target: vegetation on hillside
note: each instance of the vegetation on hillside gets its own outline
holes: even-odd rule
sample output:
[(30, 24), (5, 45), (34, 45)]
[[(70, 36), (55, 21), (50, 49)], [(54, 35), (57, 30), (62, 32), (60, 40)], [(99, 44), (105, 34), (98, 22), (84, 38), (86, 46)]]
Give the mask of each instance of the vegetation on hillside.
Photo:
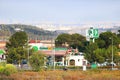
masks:
[(16, 24), (0, 24), (0, 38), (3, 39), (1, 38), (7, 39), (5, 38), (9, 39), (7, 38), (16, 32), (16, 30), (18, 30), (19, 29), (26, 32), (28, 35), (30, 39), (40, 39), (41, 40), (54, 38), (54, 36), (58, 35), (58, 33), (54, 31), (50, 31), (44, 30), (35, 26), (30, 25)]

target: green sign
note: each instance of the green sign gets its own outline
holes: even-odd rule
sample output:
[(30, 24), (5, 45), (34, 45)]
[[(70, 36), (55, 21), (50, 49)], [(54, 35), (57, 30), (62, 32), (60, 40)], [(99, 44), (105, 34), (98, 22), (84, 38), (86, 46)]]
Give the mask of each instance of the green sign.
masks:
[(91, 38), (93, 38), (93, 29), (89, 29), (91, 30), (88, 30), (88, 36)]
[(58, 48), (46, 47), (41, 47), (38, 49), (43, 50), (53, 50), (57, 51), (62, 50), (67, 50), (67, 48)]
[(38, 51), (38, 47), (37, 46), (33, 46), (34, 51)]
[(87, 32), (87, 37), (94, 38), (98, 38), (99, 36), (98, 29), (89, 29)]
[(0, 55), (3, 55), (4, 53), (4, 51), (2, 50), (0, 50)]
[(91, 67), (92, 69), (96, 69), (97, 67), (97, 65), (96, 64), (92, 64)]
[(62, 50), (67, 50), (67, 48), (53, 48), (57, 51)]
[(93, 36), (94, 38), (98, 38), (99, 36), (98, 29), (93, 29)]
[(41, 47), (38, 49), (43, 50), (48, 50), (48, 47)]

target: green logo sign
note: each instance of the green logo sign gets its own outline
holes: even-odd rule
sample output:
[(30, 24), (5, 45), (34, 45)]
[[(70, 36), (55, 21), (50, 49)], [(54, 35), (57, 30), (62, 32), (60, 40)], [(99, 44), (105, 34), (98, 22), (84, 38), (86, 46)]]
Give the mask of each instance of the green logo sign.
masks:
[(91, 30), (88, 30), (88, 36), (91, 38), (93, 38), (93, 29), (89, 29)]
[(33, 46), (34, 51), (38, 51), (38, 47), (37, 46)]
[(0, 55), (4, 54), (5, 52), (2, 50), (0, 50)]
[(99, 36), (98, 29), (89, 29), (87, 32), (87, 37), (94, 38), (98, 38)]
[(46, 47), (41, 47), (38, 49), (43, 50), (53, 50), (57, 51), (62, 50), (67, 50), (67, 48), (58, 48)]
[(99, 37), (98, 30), (99, 29), (93, 29), (93, 36), (94, 38), (98, 38)]
[(48, 50), (48, 47), (41, 47), (38, 49), (43, 50)]

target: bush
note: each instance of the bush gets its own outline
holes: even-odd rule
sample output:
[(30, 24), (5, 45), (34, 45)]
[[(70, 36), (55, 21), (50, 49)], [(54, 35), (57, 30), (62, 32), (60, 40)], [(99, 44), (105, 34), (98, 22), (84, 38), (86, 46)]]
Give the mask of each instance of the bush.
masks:
[(43, 68), (45, 60), (44, 59), (45, 55), (41, 52), (36, 52), (34, 53), (30, 56), (30, 60), (29, 61), (31, 66), (33, 70), (38, 71), (43, 69), (44, 67)]
[(0, 66), (0, 75), (2, 75), (5, 69), (3, 66)]
[(5, 67), (4, 74), (8, 76), (11, 74), (16, 73), (17, 72), (17, 68), (13, 65), (11, 64), (7, 64)]
[(5, 75), (9, 76), (9, 75), (17, 72), (17, 68), (13, 65), (11, 64), (6, 64), (0, 63), (0, 73), (1, 75)]
[(0, 65), (0, 75), (2, 75), (5, 69), (6, 62), (5, 64), (5, 62), (1, 62)]

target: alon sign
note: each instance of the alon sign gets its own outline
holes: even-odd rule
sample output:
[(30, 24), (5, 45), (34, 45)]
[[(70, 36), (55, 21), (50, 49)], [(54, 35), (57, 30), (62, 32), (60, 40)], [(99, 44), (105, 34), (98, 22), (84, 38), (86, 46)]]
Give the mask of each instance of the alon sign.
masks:
[(92, 38), (98, 38), (99, 36), (98, 29), (94, 29), (92, 28), (88, 30), (87, 29), (86, 35), (87, 37)]

